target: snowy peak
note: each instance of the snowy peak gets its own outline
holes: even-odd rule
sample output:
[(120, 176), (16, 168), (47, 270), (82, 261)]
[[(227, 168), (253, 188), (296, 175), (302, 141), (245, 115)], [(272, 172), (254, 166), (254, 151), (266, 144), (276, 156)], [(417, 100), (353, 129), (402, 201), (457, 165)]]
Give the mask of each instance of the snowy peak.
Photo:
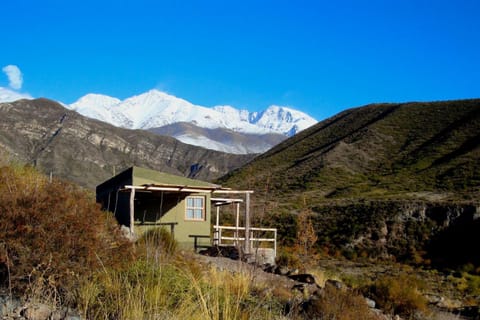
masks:
[(104, 95), (98, 94), (87, 94), (81, 98), (76, 102), (70, 105), (71, 109), (76, 110), (80, 108), (87, 108), (91, 107), (96, 108), (109, 108), (114, 105), (118, 104), (122, 101), (116, 98)]
[(251, 113), (247, 110), (240, 110), (228, 105), (223, 105), (225, 106), (216, 106), (212, 108), (212, 109), (221, 113), (226, 117), (235, 119), (237, 118), (241, 120), (239, 121), (244, 121), (250, 123), (251, 123)]
[(237, 153), (266, 151), (273, 146), (272, 142), (264, 143), (265, 136), (269, 134), (280, 134), (289, 137), (306, 128), (316, 123), (316, 120), (301, 112), (290, 108), (278, 106), (272, 106), (261, 112), (250, 112), (246, 110), (240, 110), (228, 105), (218, 106), (210, 108), (193, 104), (185, 100), (155, 89), (123, 100), (99, 94), (89, 94), (67, 107), (87, 117), (94, 118), (123, 128), (148, 130), (157, 129), (175, 124), (186, 123), (200, 128), (213, 130), (220, 129), (223, 135), (228, 131), (234, 133), (256, 135), (254, 139), (248, 142), (248, 146), (232, 142), (234, 145), (226, 147), (219, 135), (214, 142), (210, 137), (185, 132), (174, 135), (177, 139), (185, 143), (191, 143), (212, 149)]
[(191, 123), (199, 127), (211, 129), (221, 128), (243, 133), (263, 134), (270, 133), (278, 133), (290, 136), (316, 123), (316, 120), (301, 112), (286, 107), (272, 106), (260, 113), (237, 109), (231, 106), (218, 106), (210, 108), (193, 104), (185, 100), (155, 89), (126, 99), (122, 101), (118, 99), (107, 96), (95, 94), (88, 94), (68, 107), (86, 116), (110, 123), (117, 126), (133, 129), (150, 129), (181, 122)]
[(255, 115), (255, 117), (252, 122), (259, 126), (290, 137), (302, 130), (316, 123), (315, 119), (302, 112), (286, 107), (272, 105), (264, 111)]
[(121, 103), (121, 100), (116, 98), (104, 95), (98, 94), (87, 94), (74, 103), (66, 107), (88, 117), (112, 124), (119, 127), (125, 127), (129, 123), (129, 119), (118, 113), (112, 110), (113, 108)]
[(209, 108), (194, 105), (187, 101), (157, 90), (151, 90), (143, 94), (126, 99), (116, 111), (120, 112), (133, 121), (133, 128), (140, 129), (147, 129), (166, 125), (179, 122), (190, 122), (198, 125), (202, 127), (213, 128), (218, 126), (213, 110)]

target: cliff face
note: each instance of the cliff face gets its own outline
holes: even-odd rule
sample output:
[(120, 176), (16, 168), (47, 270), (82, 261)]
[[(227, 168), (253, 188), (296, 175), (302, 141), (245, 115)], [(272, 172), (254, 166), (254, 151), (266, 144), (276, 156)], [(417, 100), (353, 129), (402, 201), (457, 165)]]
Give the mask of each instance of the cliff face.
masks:
[(480, 265), (480, 253), (472, 248), (480, 239), (480, 203), (458, 203), (411, 201), (399, 201), (368, 201), (352, 202), (348, 204), (326, 205), (314, 208), (313, 220), (319, 235), (319, 245), (334, 250), (341, 250), (348, 256), (361, 256), (378, 257), (414, 263), (428, 262), (440, 267), (457, 267), (469, 264)]
[(135, 165), (202, 180), (212, 180), (251, 160), (253, 156), (241, 156), (222, 153), (184, 144), (172, 138), (160, 136), (141, 130), (130, 130), (118, 128), (95, 120), (89, 119), (66, 109), (57, 103), (46, 99), (22, 100), (11, 103), (0, 104), (0, 146), (15, 159), (34, 165), (47, 174), (52, 172), (55, 176), (75, 182), (87, 188), (92, 188), (112, 175), (130, 166)]

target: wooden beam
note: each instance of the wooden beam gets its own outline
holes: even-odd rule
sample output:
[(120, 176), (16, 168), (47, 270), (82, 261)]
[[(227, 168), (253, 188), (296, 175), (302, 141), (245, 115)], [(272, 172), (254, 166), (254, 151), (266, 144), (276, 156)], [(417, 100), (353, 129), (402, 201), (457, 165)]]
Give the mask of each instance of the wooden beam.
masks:
[(129, 189), (134, 190), (132, 189), (147, 191), (167, 191), (178, 192), (199, 193), (205, 193), (212, 192), (214, 188), (204, 187), (197, 187), (175, 186), (137, 186), (127, 185), (126, 184), (125, 189)]
[(212, 196), (211, 201), (212, 202), (220, 202), (225, 201), (223, 202), (228, 202), (228, 204), (231, 204), (233, 202), (243, 202), (243, 199), (235, 198), (213, 198)]
[(219, 190), (214, 190), (213, 193), (218, 194), (218, 193), (223, 194), (251, 194), (255, 192), (252, 190), (231, 190), (217, 189)]

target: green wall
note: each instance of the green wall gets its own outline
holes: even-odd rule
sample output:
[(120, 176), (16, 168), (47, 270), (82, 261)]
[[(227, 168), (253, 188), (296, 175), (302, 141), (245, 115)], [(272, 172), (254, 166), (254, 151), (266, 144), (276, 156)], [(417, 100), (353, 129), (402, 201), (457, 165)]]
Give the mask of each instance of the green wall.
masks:
[[(140, 235), (152, 228), (162, 227), (161, 223), (176, 223), (174, 226), (174, 235), (180, 246), (184, 248), (193, 248), (193, 243), (194, 239), (189, 235), (195, 235), (210, 236), (211, 230), (211, 216), (210, 193), (198, 193), (194, 194), (186, 193), (157, 192), (151, 193), (143, 193), (137, 191), (135, 199), (135, 234)], [(186, 200), (187, 196), (203, 196), (205, 199), (205, 219), (201, 221), (193, 221), (185, 219)], [(198, 243), (202, 245), (210, 245), (210, 238), (199, 238)], [(171, 226), (163, 226), (169, 230)]]

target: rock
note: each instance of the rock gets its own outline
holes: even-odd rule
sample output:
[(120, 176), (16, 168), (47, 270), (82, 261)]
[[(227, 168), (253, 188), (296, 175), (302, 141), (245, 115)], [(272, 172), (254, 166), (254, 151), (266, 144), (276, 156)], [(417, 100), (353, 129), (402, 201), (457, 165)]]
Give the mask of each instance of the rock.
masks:
[(315, 284), (316, 282), (314, 276), (310, 274), (295, 274), (293, 275), (288, 275), (289, 278), (296, 281), (309, 284)]
[(267, 263), (265, 266), (264, 264), (263, 271), (270, 273), (273, 273), (275, 269), (275, 265)]
[(14, 314), (17, 310), (18, 314), (21, 307), (21, 303), (19, 299), (13, 298), (6, 296), (2, 297), (0, 297), (0, 316), (2, 317), (7, 315)]
[(376, 306), (376, 302), (373, 300), (366, 297), (365, 298), (366, 304), (367, 304), (369, 308), (374, 309)]
[(235, 247), (212, 246), (199, 252), (200, 254), (213, 257), (224, 257), (229, 258), (233, 260), (239, 260), (241, 254), (237, 248)]
[(289, 271), (287, 267), (283, 266), (280, 266), (276, 268), (274, 273), (280, 275), (287, 275)]
[(338, 289), (344, 289), (345, 287), (345, 285), (340, 281), (331, 279), (327, 279), (325, 283), (326, 286), (329, 285), (334, 287)]
[(441, 303), (441, 302), (445, 300), (445, 298), (439, 295), (433, 294), (426, 294), (425, 297), (430, 305), (431, 304), (437, 305)]
[(289, 275), (295, 275), (299, 274), (299, 270), (298, 269), (294, 269), (289, 271)]
[(49, 320), (61, 320), (66, 319), (67, 314), (67, 310), (65, 309), (60, 309), (62, 310), (57, 310), (53, 311), (51, 315)]
[(137, 240), (135, 234), (132, 234), (130, 231), (129, 227), (122, 225), (120, 229), (122, 235), (131, 242), (135, 242)]
[(22, 313), (23, 316), (28, 320), (48, 320), (50, 316), (52, 313), (52, 309), (48, 305), (40, 303), (35, 303), (37, 304), (32, 304), (27, 306)]

